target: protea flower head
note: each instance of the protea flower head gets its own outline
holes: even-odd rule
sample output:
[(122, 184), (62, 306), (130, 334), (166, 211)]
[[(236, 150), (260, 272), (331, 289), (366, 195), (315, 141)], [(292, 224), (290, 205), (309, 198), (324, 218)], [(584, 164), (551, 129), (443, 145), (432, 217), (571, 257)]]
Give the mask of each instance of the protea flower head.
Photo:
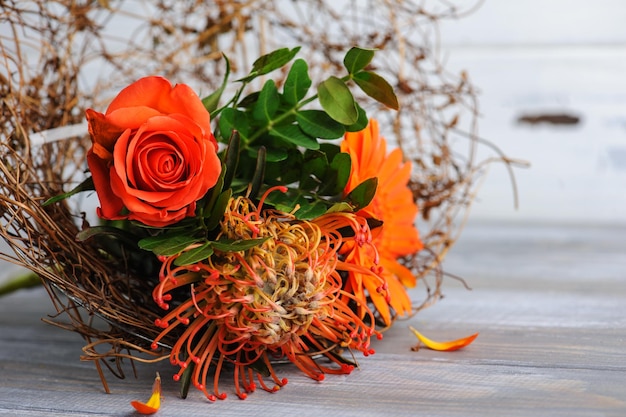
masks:
[[(155, 323), (164, 330), (153, 342), (153, 349), (158, 348), (158, 342), (168, 335), (174, 335), (176, 341), (170, 353), (171, 363), (181, 368), (173, 379), (179, 379), (187, 367), (193, 366), (191, 382), (211, 400), (226, 398), (218, 389), (219, 376), (226, 363), (233, 365), (236, 393), (241, 399), (256, 388), (255, 378), (262, 388), (271, 392), (286, 384), (288, 380), (277, 378), (271, 358), (286, 358), (313, 379), (322, 380), (326, 373), (350, 373), (355, 365), (340, 355), (343, 350), (359, 351), (366, 355), (374, 353), (370, 346), (370, 337), (381, 335), (374, 327), (374, 317), (367, 306), (351, 293), (343, 290), (342, 279), (337, 269), (340, 234), (311, 222), (296, 220), (292, 215), (258, 208), (246, 197), (231, 199), (223, 218), (218, 241), (242, 242), (254, 239), (260, 243), (241, 251), (216, 251), (209, 258), (191, 265), (176, 266), (174, 262), (179, 255), (163, 258), (159, 284), (152, 294), (159, 307), (170, 311)], [(210, 370), (214, 373), (212, 390), (206, 386)], [(330, 359), (331, 365), (319, 364), (319, 357)], [(358, 305), (358, 315), (348, 304)], [(177, 295), (182, 292), (187, 294), (180, 302)], [(271, 377), (272, 383), (267, 385), (263, 377)]]

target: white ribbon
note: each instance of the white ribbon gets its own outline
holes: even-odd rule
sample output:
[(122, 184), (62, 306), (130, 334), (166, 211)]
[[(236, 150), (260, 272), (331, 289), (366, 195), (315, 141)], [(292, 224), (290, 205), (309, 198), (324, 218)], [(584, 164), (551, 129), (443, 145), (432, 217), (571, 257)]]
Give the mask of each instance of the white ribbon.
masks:
[(85, 122), (80, 124), (71, 125), (50, 129), (29, 135), (30, 142), (31, 146), (40, 146), (44, 144), (68, 139), (74, 137), (85, 136), (88, 132), (88, 124)]

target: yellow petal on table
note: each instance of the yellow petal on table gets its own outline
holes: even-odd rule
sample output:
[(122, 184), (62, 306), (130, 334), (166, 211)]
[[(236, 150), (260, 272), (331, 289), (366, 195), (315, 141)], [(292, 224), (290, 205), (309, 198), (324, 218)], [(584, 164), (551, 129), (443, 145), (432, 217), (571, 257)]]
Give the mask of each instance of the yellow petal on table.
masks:
[(159, 373), (157, 372), (155, 380), (153, 384), (152, 390), (152, 394), (149, 400), (145, 403), (140, 402), (136, 400), (131, 401), (131, 405), (136, 409), (138, 413), (145, 415), (150, 415), (155, 413), (159, 410), (160, 406), (161, 392), (161, 381)]
[(424, 345), (430, 349), (440, 351), (452, 351), (460, 349), (470, 344), (474, 341), (478, 335), (478, 333), (473, 334), (469, 336), (459, 339), (451, 341), (441, 342), (434, 341), (424, 336), (411, 326), (408, 326), (415, 335)]

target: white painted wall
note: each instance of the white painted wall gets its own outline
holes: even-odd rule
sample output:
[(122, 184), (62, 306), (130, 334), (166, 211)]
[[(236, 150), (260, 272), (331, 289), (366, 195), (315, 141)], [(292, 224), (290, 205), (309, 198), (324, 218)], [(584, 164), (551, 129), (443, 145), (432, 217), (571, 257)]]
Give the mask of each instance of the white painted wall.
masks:
[[(513, 207), (509, 181), (504, 168), (494, 166), (480, 191), (471, 213), (471, 219), (502, 219), (518, 221), (597, 222), (626, 223), (626, 23), (626, 2), (615, 0), (599, 0), (592, 2), (581, 0), (527, 0), (522, 2), (486, 0), (476, 12), (462, 19), (444, 22), (441, 29), (443, 48), (448, 58), (447, 67), (451, 69), (466, 69), (480, 92), (480, 135), (500, 147), (510, 156), (527, 160), (532, 164), (531, 169), (517, 170), (521, 206), (516, 212)], [(581, 117), (581, 123), (576, 126), (519, 125), (515, 120), (522, 114), (544, 111), (567, 112)]]

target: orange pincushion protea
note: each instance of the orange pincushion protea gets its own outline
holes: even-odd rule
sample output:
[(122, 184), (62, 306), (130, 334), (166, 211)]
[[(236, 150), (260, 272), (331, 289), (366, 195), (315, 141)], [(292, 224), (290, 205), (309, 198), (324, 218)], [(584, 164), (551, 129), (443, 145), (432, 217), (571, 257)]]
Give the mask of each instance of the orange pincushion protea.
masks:
[[(313, 379), (322, 380), (325, 373), (350, 373), (355, 366), (337, 355), (341, 349), (357, 350), (366, 355), (374, 353), (369, 346), (371, 336), (381, 334), (374, 329), (374, 317), (365, 304), (360, 307), (368, 317), (367, 324), (339, 298), (349, 299), (358, 305), (360, 301), (342, 289), (342, 280), (336, 269), (339, 245), (336, 232), (330, 233), (313, 223), (294, 220), (293, 216), (268, 210), (261, 212), (247, 198), (240, 197), (231, 200), (223, 219), (219, 239), (233, 241), (266, 238), (261, 244), (238, 252), (216, 251), (210, 258), (192, 265), (175, 266), (176, 255), (164, 260), (159, 284), (152, 295), (159, 306), (172, 310), (155, 324), (164, 329), (152, 344), (155, 350), (162, 338), (172, 332), (178, 335), (170, 354), (171, 363), (181, 368), (174, 379), (179, 379), (186, 368), (193, 366), (191, 382), (211, 400), (226, 398), (226, 394), (219, 392), (218, 385), (220, 373), (225, 362), (234, 365), (235, 392), (241, 399), (255, 389), (254, 375), (263, 389), (273, 392), (288, 382), (276, 376), (270, 358), (285, 357)], [(174, 306), (172, 291), (187, 288), (190, 295), (183, 301)], [(312, 356), (322, 354), (337, 366), (330, 367), (318, 364)], [(213, 391), (207, 388), (207, 375), (214, 368)], [(265, 384), (262, 373), (274, 379), (271, 387)]]
[[(402, 150), (396, 149), (387, 154), (385, 138), (380, 137), (378, 123), (372, 118), (367, 126), (363, 131), (346, 133), (345, 137), (341, 144), (341, 151), (349, 154), (351, 158), (351, 174), (344, 191), (346, 195), (365, 180), (378, 177), (378, 186), (374, 197), (369, 205), (358, 212), (359, 216), (370, 217), (383, 221), (383, 225), (375, 231), (370, 245), (361, 245), (353, 244), (342, 249), (346, 256), (346, 262), (354, 262), (370, 270), (376, 270), (377, 274), (354, 272), (350, 272), (349, 281), (356, 296), (363, 302), (365, 296), (363, 288), (367, 290), (374, 305), (387, 325), (391, 323), (390, 305), (399, 316), (411, 312), (411, 302), (405, 287), (414, 287), (417, 281), (410, 270), (398, 262), (398, 258), (417, 252), (423, 248), (415, 223), (418, 210), (407, 184), (411, 174), (411, 162), (403, 162)], [(382, 297), (378, 290), (380, 277), (386, 281), (385, 287), (388, 292), (389, 298)]]

